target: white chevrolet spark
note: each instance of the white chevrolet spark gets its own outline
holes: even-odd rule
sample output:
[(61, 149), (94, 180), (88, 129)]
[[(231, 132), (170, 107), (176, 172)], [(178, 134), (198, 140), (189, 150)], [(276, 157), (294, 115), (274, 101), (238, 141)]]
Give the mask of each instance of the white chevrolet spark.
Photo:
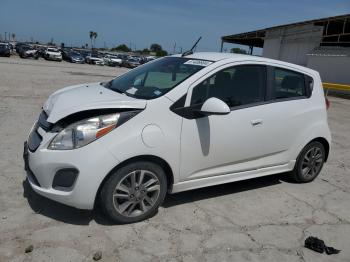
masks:
[(327, 121), (327, 107), (319, 74), (311, 69), (279, 61), (259, 57), (221, 53), (196, 53), (185, 55), (176, 55), (155, 60), (128, 72), (108, 82), (86, 84), (68, 87), (53, 93), (44, 104), (43, 109), (25, 144), (24, 159), (30, 185), (39, 194), (56, 201), (81, 209), (93, 209), (95, 204), (99, 204), (110, 218), (119, 223), (128, 223), (142, 220), (154, 215), (168, 193), (172, 193), (279, 173), (288, 173), (298, 182), (309, 182), (316, 178), (329, 154), (331, 137)]

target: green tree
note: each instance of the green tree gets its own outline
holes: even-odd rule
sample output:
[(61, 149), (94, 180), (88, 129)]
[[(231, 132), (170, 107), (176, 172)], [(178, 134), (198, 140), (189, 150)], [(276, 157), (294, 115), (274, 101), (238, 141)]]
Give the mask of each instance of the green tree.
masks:
[(160, 57), (165, 56), (169, 55), (168, 54), (168, 52), (164, 50), (161, 50), (156, 52), (156, 56)]
[(94, 47), (96, 45), (95, 42), (96, 39), (98, 35), (97, 32), (93, 32), (94, 43)]
[(156, 44), (158, 43), (153, 43), (150, 47), (150, 51), (152, 52), (156, 52), (156, 53), (163, 50), (161, 46), (162, 45)]
[(149, 53), (151, 51), (147, 48), (144, 48), (142, 51), (142, 53)]
[(243, 49), (239, 48), (233, 48), (229, 51), (232, 53), (243, 54), (247, 54), (247, 51)]
[(131, 50), (127, 45), (123, 44), (119, 45), (118, 46), (111, 49), (111, 51), (119, 51), (126, 52), (130, 52)]
[(94, 32), (92, 31), (90, 31), (89, 34), (90, 39), (91, 43), (91, 49), (93, 45), (92, 44), (92, 40), (94, 36)]

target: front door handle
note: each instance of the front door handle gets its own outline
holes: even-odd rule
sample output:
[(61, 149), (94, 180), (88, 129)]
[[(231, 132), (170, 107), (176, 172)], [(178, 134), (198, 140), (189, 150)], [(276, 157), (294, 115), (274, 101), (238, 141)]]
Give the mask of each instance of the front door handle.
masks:
[(261, 125), (263, 124), (263, 120), (261, 119), (256, 119), (251, 121), (252, 126), (256, 126)]

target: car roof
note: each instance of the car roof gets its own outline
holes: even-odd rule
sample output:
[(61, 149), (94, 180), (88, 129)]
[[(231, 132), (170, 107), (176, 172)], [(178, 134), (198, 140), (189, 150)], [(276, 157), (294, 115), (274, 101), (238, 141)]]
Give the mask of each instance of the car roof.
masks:
[[(243, 55), (230, 53), (211, 52), (197, 52), (189, 55), (184, 56), (187, 58), (196, 59), (208, 60), (211, 61), (215, 61), (215, 62), (220, 60), (234, 58), (238, 58)], [(179, 54), (175, 54), (177, 55), (172, 55), (176, 57), (180, 57), (183, 55)]]
[[(223, 60), (227, 60), (227, 62), (250, 61), (264, 62), (268, 63), (277, 64), (288, 67), (298, 69), (303, 71), (307, 71), (311, 73), (317, 73), (317, 72), (309, 68), (286, 62), (263, 57), (259, 56), (240, 54), (232, 53), (210, 52), (197, 52), (190, 55), (186, 55), (185, 58), (196, 59), (206, 60), (216, 62)], [(179, 54), (175, 54), (177, 55), (173, 55), (173, 57), (180, 57), (183, 55)]]

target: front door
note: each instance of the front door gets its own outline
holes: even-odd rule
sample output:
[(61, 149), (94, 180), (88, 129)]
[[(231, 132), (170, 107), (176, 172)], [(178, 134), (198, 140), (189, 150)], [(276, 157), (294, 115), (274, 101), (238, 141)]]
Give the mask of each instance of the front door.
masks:
[(264, 124), (264, 117), (266, 117), (265, 106), (267, 70), (265, 65), (237, 65), (239, 66), (227, 67), (214, 73), (198, 85), (191, 87), (188, 93), (190, 97), (190, 102), (186, 101), (192, 106), (197, 106), (203, 104), (205, 100), (211, 97), (215, 97), (227, 103), (231, 109), (230, 113), (226, 115), (215, 115), (194, 119), (183, 119), (181, 138), (181, 162), (180, 173), (182, 181), (187, 180), (256, 169), (262, 166), (262, 159), (272, 153), (266, 145), (269, 132), (269, 127)]

